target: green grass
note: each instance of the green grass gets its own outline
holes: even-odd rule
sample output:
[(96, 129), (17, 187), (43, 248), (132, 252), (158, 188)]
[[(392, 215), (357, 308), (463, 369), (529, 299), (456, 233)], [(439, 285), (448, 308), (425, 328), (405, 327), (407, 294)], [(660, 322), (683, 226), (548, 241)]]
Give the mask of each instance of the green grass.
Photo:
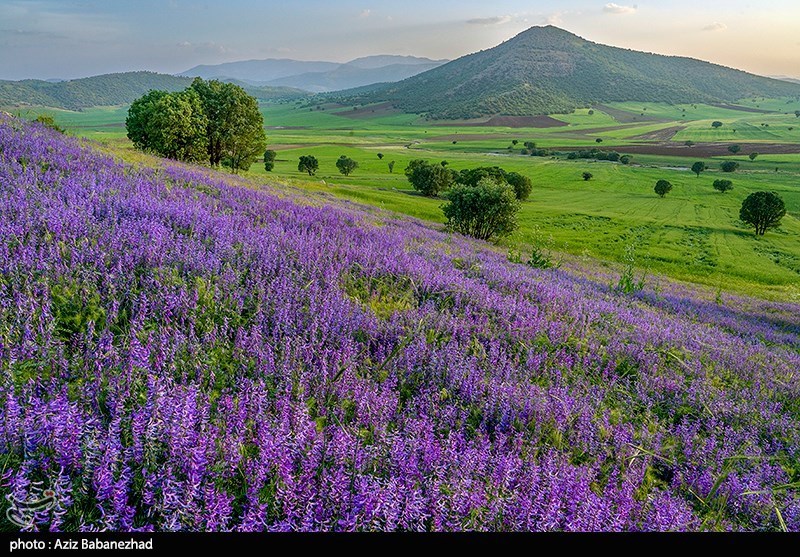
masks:
[[(622, 261), (629, 246), (636, 246), (637, 266), (677, 278), (764, 297), (784, 299), (799, 292), (800, 273), (800, 155), (762, 155), (750, 162), (746, 153), (706, 160), (711, 169), (698, 178), (686, 169), (697, 159), (658, 155), (636, 155), (632, 166), (584, 160), (572, 161), (520, 156), (523, 142), (534, 141), (541, 147), (590, 148), (644, 142), (637, 136), (680, 125), (687, 127), (672, 139), (677, 142), (692, 141), (800, 143), (800, 120), (794, 116), (795, 105), (781, 100), (758, 100), (761, 107), (781, 113), (759, 114), (702, 105), (675, 106), (641, 103), (613, 103), (614, 108), (657, 117), (665, 122), (639, 122), (623, 125), (598, 109), (590, 116), (587, 109), (554, 117), (569, 124), (565, 127), (539, 129), (441, 125), (411, 115), (376, 112), (376, 117), (346, 118), (349, 107), (323, 106), (324, 110), (298, 103), (262, 105), (270, 143), (280, 149), (273, 173), (266, 173), (259, 162), (248, 172), (252, 177), (333, 195), (442, 224), (441, 199), (421, 198), (410, 187), (402, 171), (411, 159), (446, 160), (456, 170), (485, 165), (495, 165), (530, 176), (535, 186), (530, 200), (522, 205), (519, 230), (499, 247), (524, 249), (540, 235), (551, 236), (556, 250), (617, 262)], [(99, 108), (76, 113), (31, 108), (28, 114), (50, 113), (71, 133), (106, 142), (132, 161), (137, 157), (124, 136), (125, 108)], [(777, 191), (784, 197), (789, 212), (782, 228), (758, 239), (738, 221), (739, 206), (748, 193), (761, 190)], [(723, 177), (718, 164), (727, 158), (741, 162), (741, 171), (724, 177), (734, 180), (735, 191), (722, 195), (711, 188), (715, 178)], [(301, 154), (312, 154), (320, 160), (320, 172), (312, 178), (297, 172), (297, 160)], [(354, 158), (361, 166), (347, 179), (336, 171), (335, 162), (341, 154)], [(652, 191), (656, 180), (664, 178), (674, 183), (674, 190), (662, 200)], [(594, 173), (594, 180), (585, 183), (580, 176), (585, 170)], [(710, 128), (716, 118), (726, 124), (720, 130)], [(520, 142), (510, 153), (507, 149), (514, 138)], [(395, 173), (389, 174), (388, 161), (395, 161)]]

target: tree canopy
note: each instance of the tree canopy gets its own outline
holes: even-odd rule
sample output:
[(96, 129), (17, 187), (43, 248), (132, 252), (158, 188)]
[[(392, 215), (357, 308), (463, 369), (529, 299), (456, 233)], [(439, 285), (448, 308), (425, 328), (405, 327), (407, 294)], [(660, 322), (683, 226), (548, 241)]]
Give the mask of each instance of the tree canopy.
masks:
[(152, 91), (134, 102), (130, 107), (126, 121), (127, 133), (135, 147), (172, 159), (188, 162), (196, 162), (204, 160), (208, 142), (205, 133), (207, 118), (204, 112), (201, 100), (195, 91), (188, 90), (176, 93), (170, 93), (162, 91)]
[(234, 171), (247, 170), (266, 148), (266, 139), (263, 120), (256, 100), (237, 85), (215, 81), (205, 81), (197, 77), (189, 88), (179, 92), (151, 91), (133, 102), (128, 112), (126, 123), (128, 136), (137, 148), (182, 161), (196, 161), (207, 160), (210, 165), (215, 167), (222, 164)]
[(341, 174), (345, 176), (349, 176), (354, 170), (358, 168), (358, 163), (354, 160), (344, 155), (343, 155), (336, 161), (336, 166), (339, 170)]
[(706, 163), (702, 161), (698, 161), (693, 164), (691, 168), (691, 171), (697, 175), (697, 177), (699, 177), (701, 173), (707, 169), (707, 167)]
[(779, 227), (782, 219), (786, 213), (786, 208), (783, 200), (777, 193), (760, 191), (750, 194), (743, 202), (740, 212), (740, 219), (745, 223), (753, 227), (757, 236), (763, 236), (767, 230)]
[(661, 179), (663, 180), (658, 180), (655, 186), (655, 191), (660, 197), (664, 197), (673, 189), (673, 185), (669, 181)]
[(311, 155), (304, 155), (299, 158), (298, 169), (299, 172), (307, 172), (309, 176), (314, 176), (319, 168), (319, 163), (316, 157)]
[(201, 99), (208, 119), (207, 130), (209, 163), (213, 166), (225, 165), (235, 171), (248, 169), (266, 147), (266, 139), (263, 120), (256, 99), (247, 94), (241, 87), (231, 83), (224, 83), (216, 80), (206, 81), (196, 77), (190, 88), (198, 93)]

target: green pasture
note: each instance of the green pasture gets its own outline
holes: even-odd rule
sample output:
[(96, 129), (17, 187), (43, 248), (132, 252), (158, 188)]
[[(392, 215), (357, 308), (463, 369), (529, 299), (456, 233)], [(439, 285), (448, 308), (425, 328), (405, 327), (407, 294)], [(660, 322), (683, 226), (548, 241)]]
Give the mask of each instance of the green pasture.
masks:
[[(670, 141), (772, 143), (800, 143), (800, 119), (793, 114), (800, 104), (791, 99), (742, 101), (741, 105), (775, 112), (764, 114), (705, 105), (667, 105), (651, 103), (611, 103), (611, 108), (661, 120), (620, 123), (601, 109), (583, 109), (567, 115), (552, 115), (567, 126), (546, 128), (506, 128), (427, 121), (422, 117), (369, 109), (300, 102), (262, 105), (269, 143), (279, 151), (274, 172), (266, 173), (259, 162), (247, 174), (256, 179), (317, 191), (443, 224), (441, 206), (445, 200), (423, 198), (411, 189), (402, 171), (411, 159), (446, 160), (453, 169), (495, 165), (530, 176), (535, 186), (531, 199), (523, 204), (517, 233), (500, 244), (501, 249), (525, 249), (546, 237), (556, 251), (620, 262), (631, 245), (635, 247), (636, 263), (641, 269), (720, 288), (783, 300), (796, 295), (800, 286), (800, 155), (762, 155), (750, 162), (748, 153), (705, 159), (710, 168), (698, 178), (688, 170), (697, 156), (635, 155), (631, 166), (599, 161), (558, 159), (522, 156), (523, 142), (534, 141), (540, 147), (583, 148), (614, 146), (623, 154), (625, 145), (669, 142), (670, 133), (658, 135), (662, 130), (684, 127)], [(25, 116), (48, 113), (72, 133), (105, 142), (125, 156), (134, 156), (124, 134), (125, 107), (93, 109), (78, 113), (29, 108)], [(738, 221), (739, 206), (748, 193), (764, 189), (781, 193), (789, 211), (782, 228), (758, 239)], [(297, 171), (298, 157), (309, 153), (321, 161), (318, 175), (310, 177)], [(347, 178), (337, 172), (334, 161), (343, 154), (355, 159), (361, 166)], [(652, 189), (659, 178), (671, 181), (675, 188), (665, 199), (658, 198)], [(733, 179), (735, 190), (723, 195), (712, 189), (712, 182), (721, 177)], [(740, 162), (740, 171), (723, 175), (718, 164), (730, 159)], [(595, 176), (587, 183), (580, 175), (587, 170)], [(715, 119), (724, 123), (717, 131), (710, 126)], [(394, 173), (389, 173), (388, 162), (395, 161)]]

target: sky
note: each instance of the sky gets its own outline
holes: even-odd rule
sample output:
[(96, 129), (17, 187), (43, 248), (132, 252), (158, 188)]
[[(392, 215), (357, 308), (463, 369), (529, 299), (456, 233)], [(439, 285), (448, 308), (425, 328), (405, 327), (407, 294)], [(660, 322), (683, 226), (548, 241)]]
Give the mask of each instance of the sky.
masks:
[(0, 0), (0, 79), (68, 79), (121, 71), (147, 70), (176, 74), (197, 65), (250, 59), (285, 58), (342, 62), (370, 54), (397, 54), (450, 59), (492, 47), (535, 25), (553, 24), (594, 42), (649, 52), (693, 57), (759, 74), (800, 77), (800, 3), (796, 0), (745, 1), (741, 0), (596, 1), (592, 0), (541, 1), (533, 0), (179, 0)]

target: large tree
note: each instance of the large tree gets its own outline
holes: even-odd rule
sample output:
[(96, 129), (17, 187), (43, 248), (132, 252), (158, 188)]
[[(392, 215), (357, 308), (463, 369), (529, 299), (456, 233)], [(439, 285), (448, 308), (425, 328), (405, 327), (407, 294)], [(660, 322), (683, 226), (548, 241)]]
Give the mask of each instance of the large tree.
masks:
[(753, 193), (746, 198), (743, 203), (740, 212), (740, 219), (745, 223), (753, 227), (757, 236), (763, 236), (769, 229), (779, 227), (782, 219), (786, 215), (786, 210), (784, 202), (780, 196), (775, 193), (762, 191)]
[(692, 165), (691, 170), (693, 172), (699, 177), (701, 173), (707, 169), (707, 166), (705, 162), (699, 161), (697, 162), (696, 162)]
[(197, 92), (201, 99), (207, 118), (208, 159), (211, 166), (225, 165), (234, 171), (245, 170), (264, 152), (266, 141), (263, 118), (259, 110), (257, 101), (237, 85), (214, 80), (206, 81), (196, 77), (190, 88)]
[(126, 123), (128, 136), (136, 147), (159, 155), (177, 160), (192, 162), (203, 160), (207, 147), (205, 132), (207, 121), (200, 98), (195, 91), (188, 90), (178, 93), (169, 93), (162, 91), (152, 91), (134, 102), (129, 109)]
[(133, 102), (129, 108), (126, 120), (126, 124), (127, 136), (132, 142), (135, 147), (142, 150), (151, 150), (152, 139), (151, 136), (154, 131), (151, 124), (153, 114), (158, 101), (171, 94), (165, 91), (156, 90), (152, 90)]

